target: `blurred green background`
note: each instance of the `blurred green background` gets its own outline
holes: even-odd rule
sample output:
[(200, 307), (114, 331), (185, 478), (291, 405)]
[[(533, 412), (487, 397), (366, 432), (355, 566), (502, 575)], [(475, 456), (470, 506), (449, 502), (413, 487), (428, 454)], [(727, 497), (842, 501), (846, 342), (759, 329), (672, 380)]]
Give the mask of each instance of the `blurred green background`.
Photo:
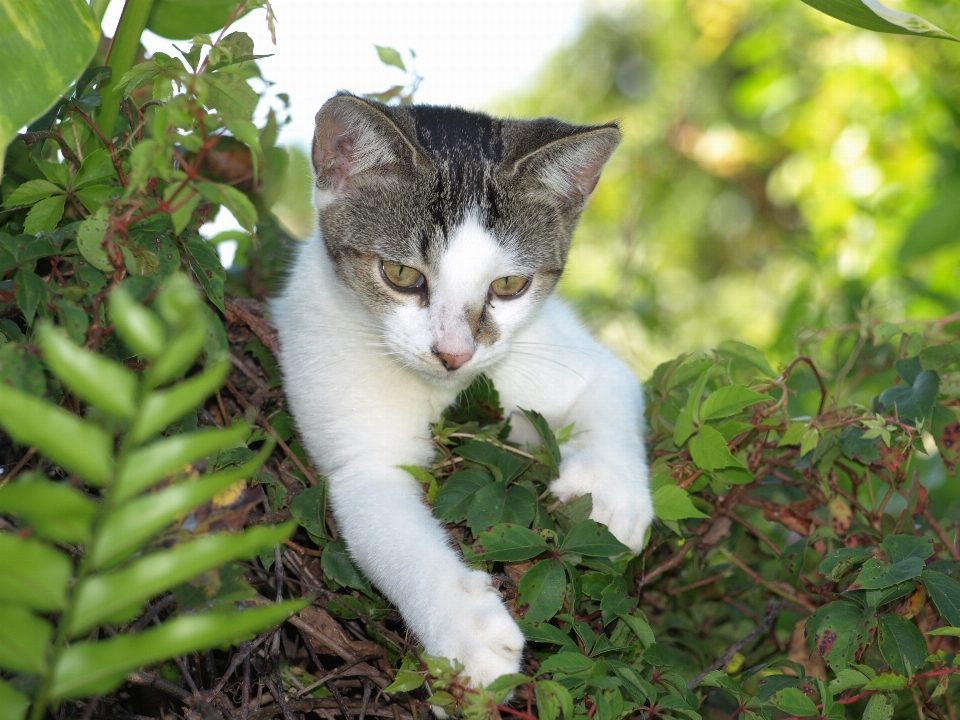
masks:
[[(741, 340), (766, 351), (775, 367), (810, 349), (836, 351), (824, 369), (829, 375), (848, 360), (851, 347), (821, 342), (831, 329), (855, 330), (866, 320), (919, 321), (943, 318), (960, 310), (960, 45), (947, 41), (872, 32), (841, 23), (796, 0), (646, 0), (595, 11), (579, 35), (550, 59), (528, 92), (493, 103), (488, 110), (507, 116), (554, 115), (578, 124), (620, 120), (625, 135), (584, 215), (560, 289), (590, 326), (645, 378), (659, 363), (680, 353), (712, 348), (724, 340)], [(299, 235), (310, 232), (307, 159), (301, 155), (290, 166), (297, 179), (276, 211), (285, 225)], [(953, 34), (960, 32), (960, 4), (950, 0), (887, 4), (920, 15)]]

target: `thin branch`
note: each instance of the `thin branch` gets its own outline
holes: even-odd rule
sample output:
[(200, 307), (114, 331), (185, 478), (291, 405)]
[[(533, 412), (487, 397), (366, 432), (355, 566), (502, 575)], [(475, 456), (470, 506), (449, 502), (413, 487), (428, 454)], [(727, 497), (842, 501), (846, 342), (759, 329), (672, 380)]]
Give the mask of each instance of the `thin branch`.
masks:
[(771, 599), (767, 604), (768, 614), (755, 629), (729, 647), (726, 652), (686, 685), (689, 690), (696, 688), (706, 675), (727, 665), (740, 650), (768, 631), (781, 611), (781, 602)]

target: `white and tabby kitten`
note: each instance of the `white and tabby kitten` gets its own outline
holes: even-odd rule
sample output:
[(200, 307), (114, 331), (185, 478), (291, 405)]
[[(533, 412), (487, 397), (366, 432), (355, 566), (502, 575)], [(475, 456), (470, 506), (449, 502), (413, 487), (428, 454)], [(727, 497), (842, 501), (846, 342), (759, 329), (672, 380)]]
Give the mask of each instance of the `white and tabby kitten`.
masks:
[(589, 336), (564, 303), (550, 295), (563, 269), (578, 215), (621, 137), (617, 125), (573, 126), (554, 119), (502, 120), (450, 107), (387, 106), (344, 93), (331, 98), (317, 114), (313, 158), (321, 233), (303, 246), (284, 292), (271, 305), (279, 335), (286, 392), (302, 439), (317, 466), (328, 478), (333, 514), (355, 562), (396, 607), (429, 653), (458, 659), (475, 685), (518, 670), (525, 640), (487, 574), (467, 568), (441, 524), (433, 517), (416, 480), (397, 466), (429, 464), (434, 455), (429, 426), (475, 377), (484, 372), (495, 382), (518, 441), (538, 441), (535, 431), (516, 408), (536, 409), (556, 428), (575, 422), (576, 436), (562, 448), (560, 476), (549, 489), (561, 502), (592, 493), (594, 518), (637, 553), (653, 518), (642, 434), (643, 401), (639, 384), (626, 366)]

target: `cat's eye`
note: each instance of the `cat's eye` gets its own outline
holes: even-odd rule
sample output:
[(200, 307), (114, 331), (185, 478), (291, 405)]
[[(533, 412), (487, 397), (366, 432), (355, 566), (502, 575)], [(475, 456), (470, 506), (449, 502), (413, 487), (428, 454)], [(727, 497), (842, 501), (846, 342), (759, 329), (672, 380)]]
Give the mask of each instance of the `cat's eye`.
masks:
[(396, 289), (408, 292), (421, 290), (425, 284), (425, 279), (422, 273), (414, 268), (400, 263), (385, 260), (381, 260), (380, 266), (381, 272), (385, 280)]
[(501, 298), (507, 298), (514, 297), (520, 294), (525, 290), (529, 283), (529, 278), (521, 276), (506, 276), (495, 280), (490, 284), (490, 289), (493, 294)]

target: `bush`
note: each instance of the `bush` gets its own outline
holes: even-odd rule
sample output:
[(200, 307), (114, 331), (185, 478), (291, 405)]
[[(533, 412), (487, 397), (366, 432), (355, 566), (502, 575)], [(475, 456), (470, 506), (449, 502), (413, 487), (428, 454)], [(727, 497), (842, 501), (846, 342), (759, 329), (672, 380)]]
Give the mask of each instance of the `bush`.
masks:
[[(552, 429), (531, 409), (542, 443), (525, 449), (510, 444), (495, 388), (481, 378), (433, 428), (439, 455), (431, 468), (408, 468), (473, 565), (492, 571), (529, 641), (523, 672), (474, 691), (449, 661), (419, 653), (391, 608), (354, 568), (326, 508), (325, 481), (312, 470), (283, 406), (274, 335), (258, 301), (273, 287), (289, 238), (271, 216), (288, 158), (276, 142), (283, 111), (271, 110), (262, 128), (251, 122), (259, 98), (248, 81), (258, 73), (251, 41), (227, 26), (260, 3), (201, 2), (189, 18), (159, 0), (148, 17), (125, 12), (107, 66), (98, 61), (87, 8), (77, 0), (43, 0), (37, 6), (76, 16), (61, 41), (78, 50), (54, 89), (36, 80), (36, 103), (25, 103), (11, 127), (33, 122), (6, 152), (0, 209), (0, 437), (0, 573), (0, 718), (40, 717), (57, 704), (62, 717), (181, 712), (264, 718), (295, 713), (419, 717), (427, 703), (472, 717), (611, 718), (648, 715), (694, 718), (955, 715), (960, 619), (960, 502), (954, 477), (960, 452), (960, 317), (896, 325), (866, 316), (858, 325), (810, 334), (799, 358), (774, 371), (761, 351), (736, 341), (660, 364), (647, 384), (652, 478), (658, 521), (644, 554), (632, 559), (605, 528), (589, 520), (590, 497), (558, 506), (546, 490), (574, 427)], [(243, 224), (236, 263), (228, 274), (197, 228), (223, 204)], [(176, 59), (160, 54), (137, 64), (137, 42), (145, 26), (174, 37), (197, 37)], [(846, 20), (875, 24), (876, 16), (854, 14)], [(282, 628), (260, 632), (302, 607)], [(822, 9), (844, 13), (847, 5), (824, 2)], [(233, 651), (223, 645), (261, 634)], [(254, 608), (267, 598), (296, 600)]]

